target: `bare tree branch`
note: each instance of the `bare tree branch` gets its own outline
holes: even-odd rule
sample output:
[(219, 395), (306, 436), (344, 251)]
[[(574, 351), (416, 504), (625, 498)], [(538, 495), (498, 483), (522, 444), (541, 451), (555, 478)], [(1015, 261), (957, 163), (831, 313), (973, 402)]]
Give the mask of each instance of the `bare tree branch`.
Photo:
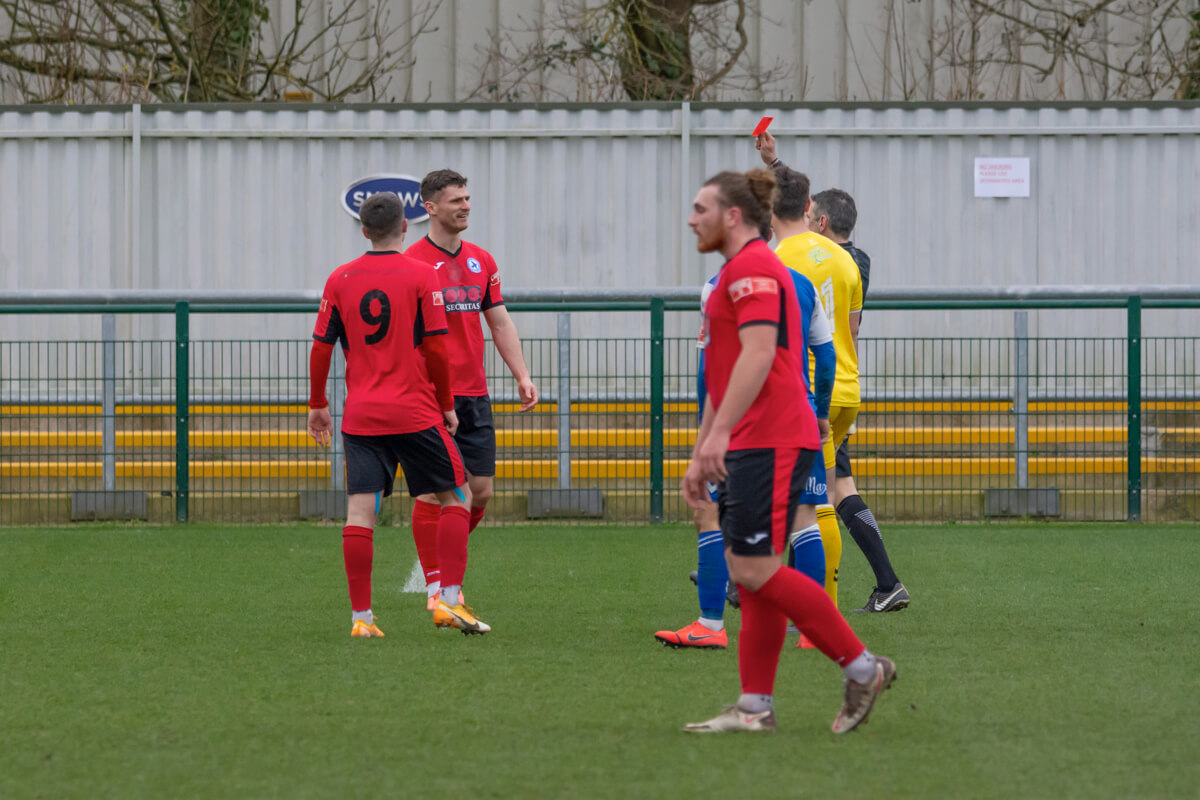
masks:
[[(1200, 4), (1187, 3), (1194, 11), (1186, 10), (1182, 0), (1100, 0), (948, 0), (948, 9), (938, 25), (936, 54), (929, 59), (932, 69), (949, 73), (950, 85), (941, 91), (950, 100), (965, 76), (968, 98), (998, 96), (1011, 78), (1014, 99), (1028, 96), (1040, 84), (1052, 83), (1061, 98), (1150, 99), (1180, 92), (1189, 75), (1188, 42), (1200, 36)], [(1043, 92), (1032, 95), (1045, 100)]]
[(23, 101), (109, 102), (115, 97), (124, 101), (227, 100), (279, 100), (287, 90), (302, 90), (331, 101), (365, 94), (382, 97), (393, 74), (410, 65), (413, 40), (431, 30), (441, 0), (423, 0), (414, 8), (407, 42), (397, 35), (401, 26), (390, 26), (380, 0), (339, 3), (335, 12), (318, 18), (313, 0), (294, 0), (293, 22), (269, 41), (267, 0), (0, 0), (0, 19), (6, 20), (9, 35), (0, 41), (0, 85), (10, 86)]
[[(733, 83), (760, 93), (764, 84), (791, 68), (787, 64), (764, 69), (747, 69), (745, 78), (734, 70), (744, 62), (749, 43), (747, 20), (754, 12), (751, 0), (607, 0), (599, 5), (582, 0), (564, 0), (558, 8), (533, 24), (509, 25), (497, 32), (491, 48), (487, 50), (479, 84), (465, 99), (539, 99), (559, 91), (557, 83), (546, 84), (545, 74), (576, 76), (575, 94), (563, 97), (572, 100), (697, 100), (716, 87), (727, 88)], [(519, 44), (527, 36), (532, 42)]]
[[(740, 58), (747, 48), (749, 40), (745, 27), (746, 13), (747, 13), (745, 0), (739, 0), (736, 5), (737, 11), (737, 17), (733, 26), (738, 36), (738, 44), (729, 54), (723, 67), (706, 79), (698, 83), (693, 92), (693, 97), (700, 95), (709, 88), (724, 79)], [(712, 0), (708, 0), (703, 4), (716, 5)]]

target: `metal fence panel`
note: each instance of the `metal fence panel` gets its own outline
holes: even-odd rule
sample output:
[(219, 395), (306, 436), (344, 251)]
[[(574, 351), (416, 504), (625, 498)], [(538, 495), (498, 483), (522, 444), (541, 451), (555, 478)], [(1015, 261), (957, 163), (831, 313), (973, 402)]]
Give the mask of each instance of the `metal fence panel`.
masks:
[[(81, 290), (132, 286), (120, 270), (128, 256), (130, 142), (126, 129), (127, 112), (119, 108), (110, 111), (16, 110), (0, 109), (0, 235), (0, 288), (11, 290), (35, 288), (73, 288)], [(69, 339), (100, 332), (86, 327), (93, 320), (76, 317), (33, 323), (38, 336)], [(12, 319), (0, 322), (0, 337), (11, 338), (31, 331), (12, 327)]]
[[(882, 520), (976, 520), (1014, 515), (1096, 520), (1139, 518), (1154, 521), (1200, 518), (1200, 335), (1143, 336), (1141, 321), (1165, 312), (1158, 306), (1200, 304), (1195, 289), (1176, 301), (1148, 290), (1152, 297), (1109, 298), (1049, 299), (890, 299), (866, 314), (867, 331), (888, 315), (943, 314), (954, 336), (865, 336), (859, 341), (865, 398), (850, 445), (859, 487)], [(119, 334), (129, 310), (117, 304), (99, 318), (101, 336), (70, 341), (25, 339), (0, 344), (0, 525), (100, 518), (271, 520), (340, 515), (344, 488), (340, 450), (319, 450), (304, 435), (308, 340), (191, 335), (206, 306), (199, 298), (173, 306), (145, 304), (174, 325), (174, 339), (135, 339)], [(697, 352), (692, 336), (580, 335), (591, 318), (620, 313), (660, 319), (647, 327), (657, 332), (695, 316), (682, 299), (664, 312), (616, 299), (603, 303), (529, 303), (517, 316), (523, 325), (537, 315), (554, 319), (559, 336), (524, 338), (525, 355), (544, 400), (533, 413), (517, 413), (510, 376), (491, 347), (485, 364), (496, 407), (499, 456), (492, 522), (565, 512), (617, 522), (689, 518), (677, 489), (694, 438)], [(1039, 337), (1028, 324), (1031, 309), (1057, 303), (1059, 315), (1083, 319), (1095, 312), (1086, 304), (1125, 302), (1126, 323), (1103, 336)], [(1001, 337), (977, 333), (973, 322), (987, 305), (1009, 318), (1010, 331)], [(240, 315), (278, 316), (282, 303), (245, 304)], [(410, 505), (401, 492), (389, 506), (387, 521), (406, 520)], [(334, 367), (329, 393), (336, 413), (342, 399), (340, 367)], [(21, 319), (19, 304), (0, 307)]]
[[(355, 178), (378, 171), (410, 172), (453, 166), (469, 176), (475, 204), (470, 236), (496, 253), (507, 288), (699, 286), (719, 261), (698, 254), (685, 223), (690, 199), (702, 180), (723, 168), (745, 169), (760, 163), (747, 132), (763, 109), (681, 104), (586, 107), (114, 107), (99, 111), (0, 109), (0, 169), (7, 179), (0, 183), (0, 260), (6, 288), (318, 289), (331, 270), (363, 249), (361, 234), (337, 204), (340, 191)], [(873, 287), (1152, 284), (1191, 282), (1191, 255), (1200, 245), (1200, 106), (1148, 104), (1110, 107), (788, 106), (770, 109), (783, 158), (811, 175), (815, 189), (838, 185), (857, 197), (860, 221), (855, 240), (874, 257)], [(981, 199), (973, 197), (972, 162), (979, 155), (1029, 155), (1034, 193), (1027, 199)], [(1041, 336), (1102, 335), (1109, 325), (1102, 313), (1065, 329), (1062, 315), (1034, 312), (1030, 326)], [(289, 318), (241, 319), (239, 334), (249, 339), (303, 336), (303, 323)], [(39, 318), (30, 331), (17, 331), (13, 319), (0, 320), (0, 337), (71, 338), (96, 332)], [(597, 336), (633, 330), (648, 336), (643, 317), (612, 316), (584, 322), (580, 332)], [(883, 319), (877, 335), (941, 335), (945, 321), (922, 314), (897, 327)], [(1165, 311), (1148, 321), (1154, 334), (1177, 330), (1185, 315)], [(171, 335), (148, 317), (122, 335), (153, 337)], [(1005, 335), (1007, 321), (983, 317), (979, 334)], [(220, 320), (197, 319), (199, 336), (218, 333)], [(553, 336), (553, 320), (530, 327), (530, 336)]]

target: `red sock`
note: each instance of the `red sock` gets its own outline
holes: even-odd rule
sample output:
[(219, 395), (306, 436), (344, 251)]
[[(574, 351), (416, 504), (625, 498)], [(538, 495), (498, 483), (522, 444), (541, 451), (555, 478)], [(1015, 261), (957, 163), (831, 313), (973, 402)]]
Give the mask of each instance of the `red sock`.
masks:
[(343, 531), (343, 556), (349, 587), (349, 594), (353, 611), (365, 611), (371, 608), (371, 577), (373, 557), (373, 529), (347, 525)]
[(438, 560), (441, 567), (441, 587), (462, 585), (467, 563), (470, 514), (466, 508), (455, 506), (442, 507), (438, 531)]
[(470, 510), (470, 521), (469, 530), (473, 532), (482, 519), (485, 513), (485, 507), (478, 507), (472, 506)]
[(777, 669), (786, 634), (787, 618), (785, 614), (763, 598), (760, 593), (752, 593), (739, 585), (742, 622), (738, 640), (738, 660), (743, 694), (773, 695)]
[(438, 553), (438, 531), (441, 509), (439, 504), (415, 500), (412, 514), (412, 530), (418, 558), (427, 584), (440, 580)]
[(794, 569), (782, 566), (756, 594), (791, 619), (796, 625), (823, 653), (841, 666), (845, 666), (859, 656), (865, 649), (822, 587), (811, 579)]

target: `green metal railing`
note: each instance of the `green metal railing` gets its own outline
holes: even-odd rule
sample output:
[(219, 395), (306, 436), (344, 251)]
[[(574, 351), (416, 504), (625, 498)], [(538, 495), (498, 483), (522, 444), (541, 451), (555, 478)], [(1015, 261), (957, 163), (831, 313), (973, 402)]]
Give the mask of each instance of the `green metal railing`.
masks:
[[(1200, 514), (1200, 375), (1196, 375), (1200, 336), (1142, 338), (1142, 316), (1149, 309), (1200, 309), (1200, 289), (1169, 287), (1139, 292), (1068, 290), (875, 292), (867, 313), (1015, 311), (1013, 337), (869, 338), (859, 341), (865, 401), (852, 447), (859, 487), (882, 519), (975, 519), (1008, 515), (1131, 520), (1193, 518)], [(101, 341), (0, 341), (0, 525), (115, 516), (155, 519), (268, 519), (337, 515), (344, 487), (338, 446), (324, 464), (303, 441), (303, 399), (307, 393), (307, 340), (192, 340), (191, 316), (198, 314), (314, 314), (317, 298), (300, 294), (248, 297), (195, 293), (181, 300), (164, 294), (0, 296), (0, 314), (174, 315), (174, 341), (116, 340), (110, 323)], [(524, 339), (526, 355), (546, 402), (533, 415), (518, 415), (505, 402), (509, 379), (491, 347), (487, 362), (504, 462), (489, 520), (563, 516), (637, 522), (687, 519), (688, 513), (675, 489), (695, 425), (693, 394), (696, 355), (693, 336), (668, 336), (667, 330), (691, 331), (698, 306), (690, 288), (653, 295), (552, 292), (517, 294), (508, 307), (517, 314), (558, 314), (558, 337)], [(1124, 337), (1029, 340), (1022, 315), (1036, 309), (1125, 309)], [(572, 337), (570, 319), (617, 312), (647, 315), (649, 337)], [(407, 516), (407, 497), (398, 489), (393, 514)], [(934, 364), (929, 370), (894, 371), (898, 363)], [(1184, 372), (1157, 372), (1163, 363), (1183, 364)], [(1142, 452), (1147, 434), (1158, 437), (1151, 453)], [(330, 397), (340, 391), (334, 373)]]
[(1141, 436), (1141, 386), (1142, 382), (1141, 355), (1142, 340), (1141, 329), (1142, 302), (1140, 296), (1131, 296), (1127, 302), (1127, 330), (1126, 334), (1127, 370), (1127, 418), (1128, 422), (1127, 483), (1127, 515), (1130, 522), (1141, 521), (1142, 511)]
[(176, 353), (175, 364), (175, 411), (176, 433), (176, 519), (179, 523), (188, 521), (189, 515), (190, 435), (190, 310), (187, 302), (178, 302), (175, 308)]

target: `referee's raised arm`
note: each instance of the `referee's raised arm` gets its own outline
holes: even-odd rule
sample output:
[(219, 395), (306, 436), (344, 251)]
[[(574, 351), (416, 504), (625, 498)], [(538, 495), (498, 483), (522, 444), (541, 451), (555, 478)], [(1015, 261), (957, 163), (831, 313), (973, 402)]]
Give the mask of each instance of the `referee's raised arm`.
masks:
[(768, 132), (765, 131), (756, 137), (756, 146), (764, 163), (770, 168), (777, 170), (785, 166), (777, 156), (775, 138)]

